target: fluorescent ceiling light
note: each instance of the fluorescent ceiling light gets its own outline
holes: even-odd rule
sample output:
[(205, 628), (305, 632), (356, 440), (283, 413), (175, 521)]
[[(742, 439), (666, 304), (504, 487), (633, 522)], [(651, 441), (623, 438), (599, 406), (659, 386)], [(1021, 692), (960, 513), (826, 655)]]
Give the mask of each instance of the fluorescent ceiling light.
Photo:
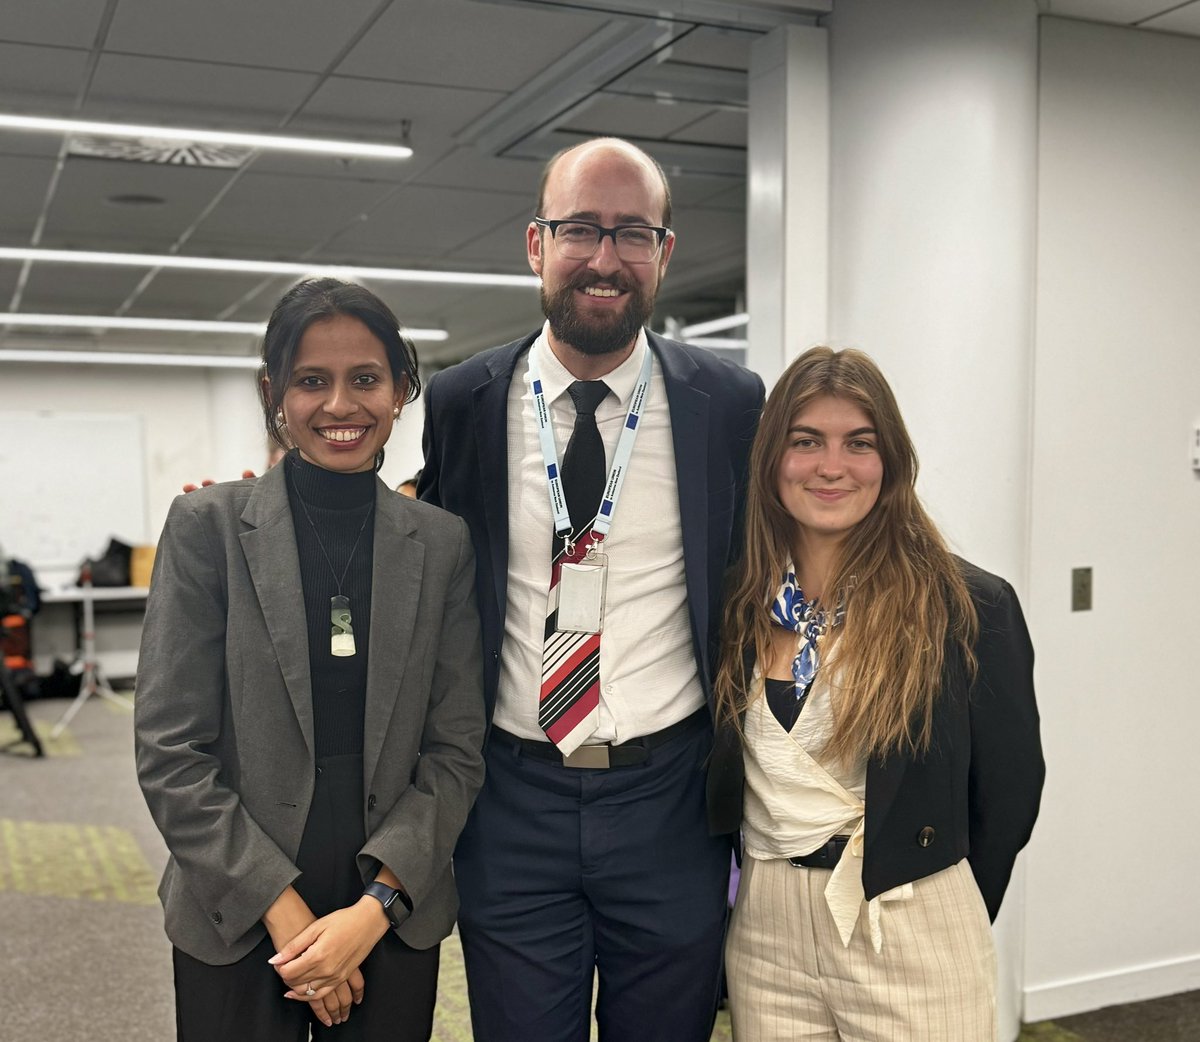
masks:
[(749, 347), (749, 341), (745, 339), (729, 338), (701, 338), (687, 338), (686, 342), (692, 345), (707, 348), (736, 349), (744, 349)]
[(748, 313), (739, 313), (683, 327), (680, 331), (680, 336), (684, 338), (691, 338), (738, 327), (748, 324), (749, 318)]
[(45, 117), (37, 117), (0, 113), (0, 128), (27, 131), (62, 133), (75, 133), (121, 137), (232, 145), (252, 148), (384, 159), (405, 159), (412, 156), (413, 150), (409, 146), (344, 140), (336, 140), (278, 135), (141, 125)]
[(298, 277), (327, 275), (349, 280), (371, 279), (383, 281), (524, 288), (540, 286), (540, 279), (533, 275), (521, 275), (352, 266), (168, 255), (44, 249), (21, 247), (0, 247), (0, 261), (7, 260), (70, 264), (103, 265), (224, 272)]
[[(169, 332), (188, 332), (261, 336), (266, 330), (267, 322), (220, 321), (140, 317), (37, 314), (15, 313), (0, 313), (0, 326), (48, 327), (53, 328), (101, 328)], [(403, 328), (403, 332), (413, 341), (445, 341), (449, 335), (446, 330), (423, 328)]]
[(128, 365), (213, 368), (258, 369), (262, 363), (258, 358), (247, 356), (233, 356), (128, 352), (99, 352), (44, 350), (0, 349), (0, 362), (23, 362), (42, 363)]

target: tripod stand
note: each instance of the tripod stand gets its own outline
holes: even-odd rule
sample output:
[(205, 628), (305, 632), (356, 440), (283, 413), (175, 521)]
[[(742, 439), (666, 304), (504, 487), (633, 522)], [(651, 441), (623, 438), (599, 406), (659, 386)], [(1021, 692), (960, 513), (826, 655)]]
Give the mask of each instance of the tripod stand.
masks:
[(85, 565), (81, 572), (82, 612), (82, 643), (81, 656), (83, 664), (79, 693), (50, 733), (51, 738), (58, 738), (92, 694), (96, 694), (126, 709), (131, 708), (128, 702), (115, 694), (104, 675), (96, 658), (94, 622), (94, 606), (92, 594), (91, 570), (89, 565)]

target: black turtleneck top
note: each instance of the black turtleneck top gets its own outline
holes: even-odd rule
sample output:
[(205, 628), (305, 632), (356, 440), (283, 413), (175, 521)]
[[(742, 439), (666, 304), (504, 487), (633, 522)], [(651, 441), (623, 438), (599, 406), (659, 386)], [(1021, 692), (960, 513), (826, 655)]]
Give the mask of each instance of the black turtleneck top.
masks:
[[(309, 660), (313, 698), (315, 752), (317, 757), (362, 753), (372, 585), (373, 540), (376, 481), (375, 471), (347, 474), (333, 472), (306, 461), (293, 449), (283, 459), (297, 545), (308, 632)], [(354, 656), (336, 657), (331, 654), (331, 598), (340, 591), (349, 599), (356, 652)]]

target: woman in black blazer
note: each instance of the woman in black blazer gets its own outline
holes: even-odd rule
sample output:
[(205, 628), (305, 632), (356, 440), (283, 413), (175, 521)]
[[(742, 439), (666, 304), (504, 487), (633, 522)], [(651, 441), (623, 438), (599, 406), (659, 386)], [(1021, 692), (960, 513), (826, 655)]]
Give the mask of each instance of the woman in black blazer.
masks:
[(458, 908), (450, 855), (482, 779), (483, 698), (473, 555), (465, 523), (439, 509), (395, 495), (375, 474), (396, 418), (419, 391), (415, 354), (386, 305), (363, 287), (320, 278), (299, 283), (277, 303), (264, 337), (261, 387), (267, 431), (289, 453), (261, 478), (221, 484), (180, 497), (172, 505), (156, 556), (137, 679), (136, 740), (140, 786), (171, 854), (160, 889), (174, 961), (178, 1038), (187, 1042), (239, 1039), (297, 1042), (329, 1033), (337, 1040), (425, 1040), (431, 1033), (440, 941), (450, 932)]
[(716, 684), (719, 724), (709, 784), (713, 831), (744, 831), (743, 875), (726, 947), (733, 1025), (738, 1042), (816, 1038), (852, 1042), (984, 1042), (995, 1037), (995, 960), (990, 931), (1016, 859), (1034, 827), (1044, 774), (1032, 680), (1032, 648), (1017, 599), (1009, 583), (951, 555), (914, 493), (917, 459), (890, 387), (874, 363), (860, 352), (815, 348), (797, 359), (782, 376), (767, 402), (752, 453), (745, 547), (727, 598), (721, 663)]

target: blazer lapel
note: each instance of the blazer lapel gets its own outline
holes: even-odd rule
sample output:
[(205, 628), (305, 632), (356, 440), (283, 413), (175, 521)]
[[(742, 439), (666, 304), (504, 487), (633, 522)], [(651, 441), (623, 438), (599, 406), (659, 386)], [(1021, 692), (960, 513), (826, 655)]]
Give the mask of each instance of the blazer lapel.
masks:
[(240, 534), (243, 552), (283, 677), (310, 754), (315, 754), (307, 625), (303, 597), (298, 595), (301, 588), (298, 555), (283, 466), (277, 466), (258, 479), (240, 519), (251, 527)]
[[(708, 499), (709, 489), (708, 474), (709, 396), (691, 385), (698, 368), (687, 354), (675, 346), (648, 332), (648, 340), (662, 366), (670, 414), (680, 510), (685, 571), (697, 653), (706, 659), (706, 635), (709, 629)], [(701, 660), (701, 676), (707, 676), (707, 661)]]
[(408, 518), (406, 501), (377, 479), (372, 576), (371, 629), (364, 724), (364, 782), (369, 785), (380, 757), (390, 720), (404, 693), (402, 682), (407, 666), (420, 596), (423, 575), (424, 545), (412, 536), (415, 527)]
[(536, 337), (536, 333), (524, 339), (510, 343), (489, 361), (490, 379), (473, 390), (473, 414), (484, 515), (486, 522), (499, 629), (502, 634), (506, 610), (508, 562), (508, 396), (517, 359), (531, 346)]

